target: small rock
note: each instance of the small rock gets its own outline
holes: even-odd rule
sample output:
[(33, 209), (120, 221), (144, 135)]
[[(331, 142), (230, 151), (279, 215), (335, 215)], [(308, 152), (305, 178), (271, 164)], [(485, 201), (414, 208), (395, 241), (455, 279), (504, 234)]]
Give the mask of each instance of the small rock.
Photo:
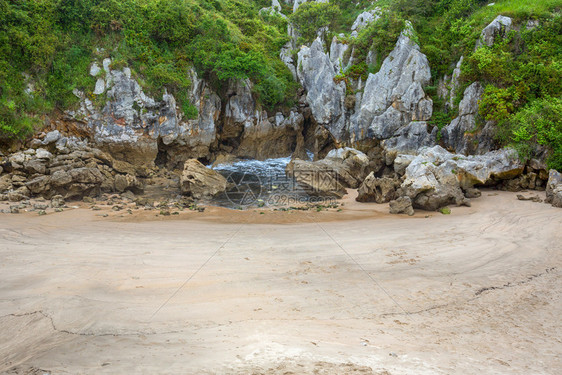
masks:
[(46, 134), (46, 135), (42, 142), (43, 145), (48, 145), (57, 142), (62, 136), (58, 130), (54, 130)]
[(47, 214), (45, 210), (40, 210), (38, 213), (38, 215), (43, 216), (41, 215), (46, 215)]
[(477, 198), (481, 196), (481, 191), (476, 188), (466, 188), (464, 192), (465, 197), (470, 199)]
[(95, 200), (92, 198), (88, 196), (84, 196), (86, 197), (83, 197), (83, 202), (88, 203), (95, 203)]
[(42, 148), (40, 148), (36, 150), (36, 155), (35, 153), (36, 158), (41, 159), (47, 160), (51, 160), (53, 158), (53, 154), (46, 150)]
[(91, 67), (90, 70), (90, 75), (94, 77), (96, 77), (101, 71), (101, 69), (96, 62), (94, 62)]
[(389, 204), (391, 214), (406, 214), (410, 216), (414, 216), (414, 210), (412, 206), (412, 202), (410, 198), (407, 196), (402, 196), (395, 200), (390, 202), (390, 206)]
[(66, 203), (62, 195), (56, 195), (51, 198), (51, 207), (55, 208), (59, 208), (63, 207)]
[(19, 207), (17, 206), (10, 206), (10, 213), (15, 214), (21, 213), (20, 212)]
[(539, 203), (543, 202), (542, 201), (538, 196), (534, 196), (526, 197), (520, 194), (518, 194), (517, 197), (518, 200), (527, 201), (531, 201)]

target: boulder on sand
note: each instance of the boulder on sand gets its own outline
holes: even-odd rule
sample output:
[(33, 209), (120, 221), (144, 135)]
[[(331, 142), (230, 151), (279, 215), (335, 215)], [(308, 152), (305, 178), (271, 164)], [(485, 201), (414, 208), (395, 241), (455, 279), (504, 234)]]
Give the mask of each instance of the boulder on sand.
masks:
[(410, 216), (414, 216), (414, 211), (411, 199), (407, 196), (402, 196), (395, 200), (390, 202), (389, 207), (389, 212), (392, 214), (406, 214)]
[(182, 194), (190, 196), (197, 199), (208, 196), (214, 196), (226, 190), (227, 186), (227, 179), (217, 172), (211, 169), (206, 167), (196, 159), (190, 159), (185, 162), (183, 171), (180, 180), (180, 189)]
[(562, 174), (553, 169), (549, 171), (549, 178), (547, 183), (546, 192), (546, 202), (551, 203), (554, 207), (558, 207), (562, 208)]
[(396, 191), (400, 186), (401, 181), (392, 178), (384, 177), (379, 178), (375, 177), (373, 172), (371, 172), (358, 189), (358, 195), (356, 199), (359, 202), (367, 202), (386, 203), (396, 199)]
[(346, 192), (345, 188), (358, 188), (367, 175), (369, 167), (369, 158), (363, 153), (357, 150), (350, 148), (342, 148), (330, 151), (324, 159), (314, 162), (295, 159), (286, 167), (286, 173), (296, 181), (310, 195), (335, 197), (340, 199)]
[(493, 184), (499, 180), (514, 178), (521, 174), (524, 168), (515, 151), (511, 149), (506, 149), (495, 151), (482, 155), (467, 157), (463, 155), (453, 154), (438, 146), (423, 150), (407, 167), (405, 173), (405, 179), (400, 188), (401, 195), (410, 197), (414, 207), (429, 210), (435, 210), (451, 204), (462, 205), (469, 205), (469, 201), (463, 192), (471, 188), (475, 185), (486, 185)]

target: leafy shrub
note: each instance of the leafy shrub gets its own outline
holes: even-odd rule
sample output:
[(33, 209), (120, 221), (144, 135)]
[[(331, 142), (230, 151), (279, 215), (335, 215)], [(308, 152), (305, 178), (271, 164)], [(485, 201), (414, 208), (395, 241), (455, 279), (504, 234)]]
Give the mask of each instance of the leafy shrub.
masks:
[(292, 24), (297, 26), (302, 38), (301, 43), (310, 43), (316, 38), (317, 32), (321, 27), (327, 27), (331, 30), (335, 29), (337, 25), (338, 17), (340, 10), (337, 5), (329, 3), (324, 3), (308, 2), (299, 6), (297, 10), (290, 18)]
[[(245, 0), (28, 0), (12, 1), (0, 0), (0, 97), (3, 103), (13, 102), (15, 106), (0, 105), (1, 139), (27, 134), (30, 124), (38, 123), (33, 117), (57, 107), (64, 109), (73, 107), (78, 100), (72, 93), (74, 89), (83, 90), (89, 97), (95, 81), (88, 73), (93, 58), (113, 57), (112, 69), (119, 69), (128, 66), (146, 91), (152, 95), (160, 96), (165, 88), (176, 96), (186, 116), (190, 118), (196, 116), (196, 110), (185, 97), (190, 84), (187, 72), (192, 66), (215, 87), (221, 88), (228, 79), (251, 78), (255, 83), (258, 96), (266, 105), (279, 105), (292, 99), (294, 86), (290, 72), (279, 59), (279, 50), (287, 41), (287, 21), (277, 15), (259, 15), (260, 2)], [(35, 91), (30, 95), (24, 92), (28, 84), (33, 84)], [(93, 102), (101, 106), (104, 98), (100, 97)]]
[(535, 156), (534, 153), (538, 146), (542, 146), (549, 150), (549, 155), (547, 160), (549, 167), (562, 171), (562, 98), (545, 97), (534, 101), (530, 103), (517, 113), (499, 125), (499, 138), (505, 143), (509, 143), (515, 146), (518, 150), (523, 158), (529, 158)]

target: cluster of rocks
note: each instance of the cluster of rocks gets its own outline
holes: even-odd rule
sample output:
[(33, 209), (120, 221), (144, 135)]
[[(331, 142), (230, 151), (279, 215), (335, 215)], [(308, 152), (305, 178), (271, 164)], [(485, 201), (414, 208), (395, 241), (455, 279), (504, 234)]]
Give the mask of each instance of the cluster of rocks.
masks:
[(86, 196), (96, 196), (104, 192), (121, 192), (130, 191), (137, 193), (142, 193), (144, 186), (142, 179), (137, 177), (138, 169), (128, 163), (116, 160), (106, 153), (96, 148), (90, 147), (87, 141), (78, 139), (74, 137), (65, 137), (58, 131), (53, 131), (31, 142), (32, 147), (24, 151), (17, 152), (1, 159), (0, 170), (0, 200), (19, 201), (35, 196), (50, 199), (55, 196), (60, 196), (64, 199), (80, 199)]
[(525, 165), (520, 160), (516, 151), (512, 149), (505, 149), (489, 152), (483, 155), (468, 156), (451, 153), (440, 146), (421, 148), (417, 155), (386, 152), (385, 164), (375, 169), (367, 156), (360, 151), (349, 148), (334, 150), (324, 159), (315, 162), (295, 160), (290, 163), (287, 169), (288, 174), (296, 177), (297, 182), (315, 194), (342, 197), (345, 193), (345, 188), (358, 188), (357, 202), (390, 203), (390, 212), (413, 215), (415, 209), (434, 211), (450, 205), (470, 205), (470, 200), (481, 195), (477, 187), (492, 187), (505, 190), (518, 191), (526, 189), (546, 190), (547, 201), (555, 206), (562, 206), (562, 174), (552, 170), (548, 173), (545, 166), (534, 160)]
[(68, 207), (64, 199), (61, 195), (57, 195), (52, 197), (50, 201), (41, 198), (34, 200), (27, 199), (19, 201), (14, 204), (10, 204), (7, 209), (0, 209), (0, 213), (8, 213), (17, 214), (24, 211), (29, 212), (36, 212), (40, 215), (45, 215), (49, 209), (55, 212), (61, 212)]

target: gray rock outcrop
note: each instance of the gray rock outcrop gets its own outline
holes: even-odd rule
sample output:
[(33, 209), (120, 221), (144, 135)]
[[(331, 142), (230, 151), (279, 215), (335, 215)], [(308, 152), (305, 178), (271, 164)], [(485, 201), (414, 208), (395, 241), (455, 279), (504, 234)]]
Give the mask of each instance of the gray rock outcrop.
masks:
[(461, 67), (464, 60), (464, 56), (461, 56), (455, 67), (451, 76), (446, 75), (439, 80), (438, 89), (438, 93), (439, 97), (445, 101), (444, 107), (446, 111), (452, 110), (454, 106), (454, 101), (458, 93), (459, 85), (460, 87), (459, 79), (461, 72)]
[(394, 49), (384, 61), (379, 71), (375, 74), (369, 74), (360, 103), (355, 114), (351, 119), (350, 131), (352, 140), (361, 140), (367, 138), (385, 139), (393, 137), (402, 127), (413, 121), (425, 121), (430, 119), (432, 114), (433, 102), (425, 93), (422, 87), (429, 82), (431, 75), (428, 60), (420, 51), (419, 47), (411, 38), (413, 31), (412, 24), (408, 24), (406, 28), (401, 34)]
[(458, 153), (466, 154), (484, 154), (494, 149), (494, 122), (488, 122), (480, 129), (477, 122), (478, 116), (479, 102), (485, 90), (479, 82), (473, 82), (465, 91), (462, 99), (459, 105), (459, 115), (448, 125), (442, 129), (442, 137), (444, 145), (448, 148)]
[(383, 141), (383, 145), (386, 150), (395, 151), (399, 153), (416, 153), (421, 147), (430, 147), (436, 144), (437, 128), (430, 129), (426, 121), (414, 121), (404, 127), (398, 129), (392, 136), (392, 137)]
[(345, 83), (335, 83), (334, 79), (336, 72), (328, 54), (324, 50), (323, 44), (320, 38), (317, 38), (310, 47), (303, 46), (298, 54), (298, 64), (297, 73), (299, 80), (307, 92), (306, 99), (315, 120), (318, 124), (325, 127), (338, 140), (343, 140), (345, 133), (345, 117), (344, 113)]
[[(45, 143), (45, 147), (49, 147), (50, 151), (43, 148), (36, 149), (30, 149), (10, 155), (3, 167), (4, 174), (0, 178), (0, 195), (13, 200), (20, 200), (35, 196), (39, 196), (49, 199), (53, 196), (58, 195), (65, 199), (80, 199), (86, 196), (96, 196), (103, 192), (122, 192), (126, 190), (130, 190), (136, 193), (142, 193), (144, 189), (144, 183), (134, 175), (117, 170), (128, 164), (114, 160), (111, 156), (98, 149), (89, 146), (86, 141), (80, 141), (72, 137), (65, 137), (59, 132), (52, 132), (47, 134), (39, 144)], [(128, 171), (134, 174), (136, 169), (131, 166)]]
[[(221, 99), (209, 86), (206, 81), (198, 77), (193, 69), (189, 73), (192, 84), (187, 96), (188, 102), (178, 105), (174, 96), (165, 92), (160, 101), (154, 99), (145, 94), (129, 68), (117, 70), (111, 68), (111, 58), (103, 61), (103, 70), (95, 61), (89, 70), (98, 78), (97, 92), (108, 99), (102, 109), (82, 92), (74, 90), (81, 101), (80, 111), (67, 111), (66, 115), (78, 132), (93, 139), (95, 146), (107, 152), (115, 159), (144, 168), (151, 168), (156, 164), (170, 168), (180, 168), (188, 158), (203, 158), (212, 159), (214, 153), (226, 152), (241, 156), (264, 159), (270, 157), (288, 156), (293, 152), (298, 134), (302, 132), (302, 116), (287, 111), (287, 118), (280, 122), (260, 108), (254, 97), (252, 83), (248, 80), (230, 80), (224, 93), (225, 98)], [(49, 144), (57, 141), (57, 132), (49, 135), (42, 141)], [(186, 113), (194, 117), (188, 119)]]
[(432, 148), (424, 149), (419, 155), (414, 158), (405, 170), (405, 179), (401, 186), (401, 194), (410, 197), (415, 207), (430, 210), (435, 210), (450, 204), (462, 205), (470, 203), (462, 192), (476, 185), (488, 185), (493, 184), (500, 180), (515, 178), (523, 172), (524, 168), (515, 151), (511, 149), (505, 149), (488, 153), (484, 155), (468, 156), (453, 154), (438, 146)]
[(476, 49), (484, 45), (489, 47), (493, 45), (497, 37), (505, 37), (512, 27), (512, 18), (500, 15), (499, 15), (487, 26), (483, 29), (479, 38), (476, 44)]
[(351, 36), (356, 37), (360, 31), (380, 17), (378, 13), (381, 11), (378, 7), (372, 10), (363, 12), (358, 15), (351, 28)]
[(299, 137), (302, 137), (302, 131), (304, 122), (304, 118), (302, 114), (291, 111), (289, 116), (285, 117), (282, 113), (277, 113), (273, 118), (268, 118), (266, 113), (262, 112), (261, 118), (255, 123), (250, 124), (245, 128), (240, 141), (240, 145), (236, 152), (237, 156), (247, 158), (252, 158), (261, 160), (272, 157), (279, 157), (288, 155), (295, 151), (292, 146), (298, 144)]

